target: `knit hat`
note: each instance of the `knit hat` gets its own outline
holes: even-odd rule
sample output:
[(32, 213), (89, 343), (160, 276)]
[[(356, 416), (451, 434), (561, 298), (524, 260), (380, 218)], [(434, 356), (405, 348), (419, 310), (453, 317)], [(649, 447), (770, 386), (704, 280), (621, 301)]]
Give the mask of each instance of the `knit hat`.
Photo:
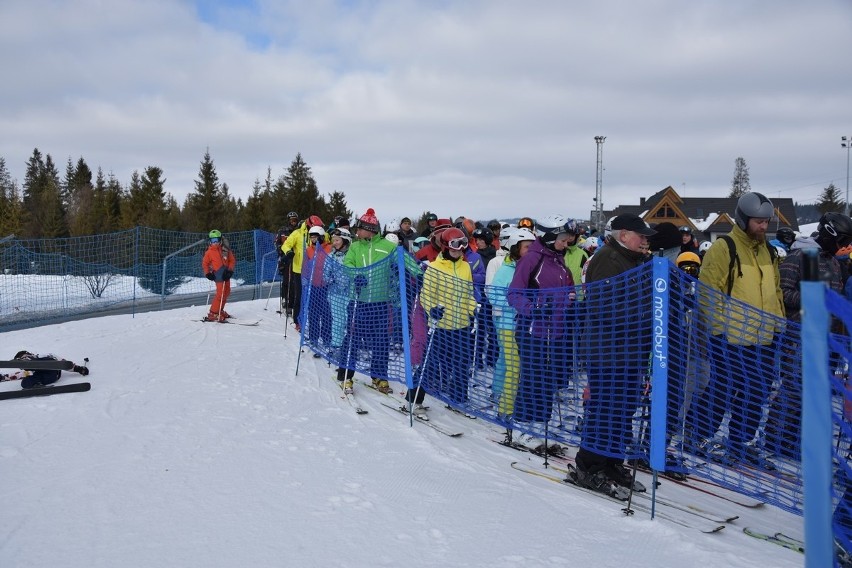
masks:
[(380, 232), (380, 225), (373, 209), (369, 207), (366, 212), (358, 220), (357, 227), (377, 234)]

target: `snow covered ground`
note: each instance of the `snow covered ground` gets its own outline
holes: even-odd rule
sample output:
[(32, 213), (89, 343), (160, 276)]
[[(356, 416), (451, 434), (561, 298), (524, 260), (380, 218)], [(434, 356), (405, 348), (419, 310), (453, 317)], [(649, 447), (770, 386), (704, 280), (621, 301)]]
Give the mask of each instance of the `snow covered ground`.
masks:
[[(689, 503), (741, 516), (719, 533), (708, 535), (638, 513), (626, 518), (615, 503), (511, 469), (510, 462), (541, 463), (540, 459), (489, 442), (499, 436), (496, 426), (450, 413), (434, 403), (433, 421), (465, 432), (461, 438), (449, 438), (382, 406), (387, 397), (362, 386), (356, 394), (368, 415), (356, 415), (331, 379), (332, 369), (306, 352), (295, 375), (300, 337), (290, 328), (286, 338), (274, 304), (259, 300), (228, 305), (239, 321), (262, 320), (257, 327), (200, 323), (205, 307), (85, 320), (0, 334), (0, 358), (11, 358), (20, 348), (79, 361), (90, 357), (92, 391), (0, 402), (0, 467), (5, 489), (0, 492), (0, 567), (230, 566), (487, 566), (491, 568), (568, 566), (697, 567), (802, 566), (803, 555), (744, 535), (743, 526), (802, 537), (802, 519), (770, 507), (748, 509), (664, 482), (659, 491)], [(84, 380), (74, 373), (64, 373), (60, 384)], [(19, 384), (5, 381), (0, 390), (17, 389)]]

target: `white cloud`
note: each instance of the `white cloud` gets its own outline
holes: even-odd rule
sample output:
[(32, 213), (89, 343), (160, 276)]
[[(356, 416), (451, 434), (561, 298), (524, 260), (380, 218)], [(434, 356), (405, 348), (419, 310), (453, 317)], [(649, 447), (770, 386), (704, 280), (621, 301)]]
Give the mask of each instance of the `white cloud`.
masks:
[(576, 217), (589, 214), (595, 185), (595, 135), (604, 135), (604, 205), (609, 208), (672, 185), (690, 195), (727, 193), (737, 156), (747, 159), (754, 190), (811, 202), (829, 182), (845, 188), (845, 159), (838, 137), (852, 134), (849, 98), (852, 66), (845, 47), (852, 32), (852, 7), (843, 0), (732, 3), (675, 1), (574, 3), (556, 2), (260, 2), (250, 9), (224, 2), (206, 7), (202, 21), (190, 3), (65, 1), (48, 3), (8, 0), (0, 6), (0, 64), (5, 70), (0, 99), (0, 155), (19, 180), (35, 146), (59, 163), (82, 155), (93, 169), (100, 166), (127, 182), (133, 170), (156, 164), (164, 170), (168, 189), (180, 202), (193, 185), (203, 153), (209, 147), (220, 177), (237, 197), (247, 198), (255, 178), (281, 174), (299, 151), (313, 170), (321, 192), (343, 191), (356, 212), (373, 206), (381, 217), (416, 215), (427, 209), (477, 217), (543, 215), (558, 209)]

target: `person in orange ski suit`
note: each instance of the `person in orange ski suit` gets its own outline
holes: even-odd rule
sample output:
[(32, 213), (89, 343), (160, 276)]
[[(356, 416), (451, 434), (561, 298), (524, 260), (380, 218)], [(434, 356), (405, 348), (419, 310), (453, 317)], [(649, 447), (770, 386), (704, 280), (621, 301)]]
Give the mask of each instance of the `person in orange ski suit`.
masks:
[(231, 316), (224, 310), (230, 291), (230, 280), (233, 274), (235, 266), (235, 257), (226, 240), (224, 240), (220, 231), (214, 229), (209, 232), (209, 245), (202, 261), (202, 269), (208, 279), (216, 283), (216, 293), (211, 304), (206, 320), (223, 322)]

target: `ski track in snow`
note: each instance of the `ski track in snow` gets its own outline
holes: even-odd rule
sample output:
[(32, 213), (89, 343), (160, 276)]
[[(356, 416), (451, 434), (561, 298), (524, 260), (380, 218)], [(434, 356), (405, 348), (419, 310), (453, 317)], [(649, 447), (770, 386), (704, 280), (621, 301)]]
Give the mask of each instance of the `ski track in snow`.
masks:
[[(770, 507), (752, 511), (673, 486), (660, 489), (719, 511), (735, 511), (743, 518), (717, 535), (706, 535), (637, 514), (626, 519), (615, 504), (510, 469), (510, 461), (539, 459), (488, 442), (494, 426), (454, 415), (433, 400), (431, 414), (436, 423), (465, 432), (462, 438), (450, 439), (382, 406), (385, 396), (356, 385), (356, 398), (370, 414), (357, 416), (330, 378), (335, 369), (305, 349), (295, 376), (300, 337), (292, 330), (283, 338), (283, 321), (257, 301), (229, 304), (229, 312), (246, 321), (262, 320), (257, 328), (196, 322), (204, 308), (102, 318), (3, 333), (3, 351), (51, 352), (70, 359), (91, 358), (91, 392), (0, 402), (0, 468), (6, 481), (0, 495), (4, 526), (0, 531), (0, 563), (4, 566), (400, 566), (487, 566), (495, 568), (570, 566), (681, 566), (692, 563), (702, 567), (801, 566), (802, 555), (741, 535), (742, 525), (801, 535), (801, 519)], [(64, 382), (77, 382), (78, 374), (63, 373)]]

